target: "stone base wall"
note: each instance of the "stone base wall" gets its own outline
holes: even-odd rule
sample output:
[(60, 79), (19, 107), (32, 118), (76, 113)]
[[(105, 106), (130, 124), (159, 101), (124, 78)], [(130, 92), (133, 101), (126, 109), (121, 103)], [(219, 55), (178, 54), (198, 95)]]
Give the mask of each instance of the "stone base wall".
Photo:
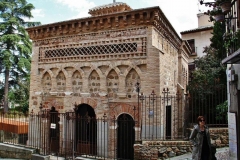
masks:
[[(142, 141), (142, 143), (140, 144), (135, 144), (134, 147), (134, 159), (137, 160), (161, 160), (166, 159), (172, 157), (179, 156), (188, 153), (192, 152), (192, 144), (188, 141)], [(228, 147), (229, 143), (228, 142), (228, 129), (226, 128), (219, 128), (217, 129), (210, 129), (211, 141), (212, 145), (216, 147), (217, 148)]]
[(32, 156), (33, 153), (36, 153), (36, 149), (32, 149), (18, 146), (16, 146), (9, 144), (0, 143), (0, 159), (5, 158), (23, 159), (30, 160)]

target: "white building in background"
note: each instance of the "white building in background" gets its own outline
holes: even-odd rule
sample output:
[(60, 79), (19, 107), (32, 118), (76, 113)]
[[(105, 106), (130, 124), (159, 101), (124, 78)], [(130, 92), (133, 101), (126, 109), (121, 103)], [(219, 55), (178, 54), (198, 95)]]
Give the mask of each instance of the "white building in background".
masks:
[(205, 55), (205, 53), (203, 53), (204, 47), (209, 46), (211, 42), (210, 41), (211, 36), (212, 38), (213, 26), (213, 22), (210, 22), (209, 20), (209, 16), (204, 14), (205, 13), (199, 13), (198, 15), (197, 13), (198, 21), (198, 27), (194, 29), (190, 29), (186, 31), (182, 31), (181, 34), (181, 36), (183, 40), (187, 40), (192, 49), (192, 53), (189, 60), (189, 64), (191, 64), (194, 60), (194, 58), (199, 57), (201, 57)]
[(207, 53), (203, 53), (204, 49), (204, 47), (209, 46), (211, 42), (210, 39), (212, 37), (213, 27), (213, 22), (210, 22), (209, 20), (209, 16), (204, 14), (205, 13), (199, 13), (198, 15), (197, 13), (198, 23), (198, 27), (194, 29), (188, 29), (190, 30), (180, 32), (181, 34), (182, 40), (184, 40), (188, 42), (192, 50), (192, 52), (190, 56), (189, 57), (188, 65), (189, 81), (191, 81), (192, 73), (192, 72), (195, 68), (195, 64), (193, 63), (195, 58), (204, 56)]

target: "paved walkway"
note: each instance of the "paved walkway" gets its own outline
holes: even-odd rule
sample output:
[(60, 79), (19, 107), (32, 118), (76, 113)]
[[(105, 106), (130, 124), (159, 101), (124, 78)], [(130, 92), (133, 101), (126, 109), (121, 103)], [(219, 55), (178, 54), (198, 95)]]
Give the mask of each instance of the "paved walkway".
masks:
[[(217, 151), (215, 155), (217, 159), (218, 160), (229, 160), (229, 148), (227, 147), (225, 148), (217, 148)], [(192, 160), (191, 155), (191, 153), (189, 153), (179, 156), (177, 156), (172, 158), (166, 159), (169, 160)], [(56, 157), (52, 156), (51, 155), (50, 160), (64, 160), (64, 158), (60, 157)], [(83, 158), (83, 159), (88, 160), (87, 158)]]
[[(229, 148), (227, 147), (225, 148), (217, 148), (217, 151), (215, 155), (217, 159), (218, 160), (229, 160)], [(191, 156), (193, 155), (190, 153), (185, 154), (180, 156), (178, 156), (171, 158), (167, 159), (169, 160), (192, 160)]]

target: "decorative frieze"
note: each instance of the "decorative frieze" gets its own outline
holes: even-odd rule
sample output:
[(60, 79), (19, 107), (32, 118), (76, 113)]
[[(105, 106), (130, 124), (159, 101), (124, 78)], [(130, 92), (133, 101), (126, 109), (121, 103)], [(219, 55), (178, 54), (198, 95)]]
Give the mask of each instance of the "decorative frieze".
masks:
[[(180, 38), (167, 19), (159, 7), (155, 7), (151, 8), (147, 8), (136, 10), (132, 10), (106, 15), (99, 15), (97, 18), (93, 16), (88, 18), (78, 19), (67, 21), (61, 23), (57, 23), (29, 28), (27, 30), (31, 38), (35, 43), (39, 43), (36, 40), (48, 38), (58, 36), (64, 36), (80, 34), (83, 32), (91, 32), (109, 29), (120, 29), (124, 27), (129, 27), (143, 25), (147, 26), (149, 25), (153, 25), (160, 31), (166, 34), (166, 37), (168, 37), (176, 44), (174, 45), (180, 46), (181, 42)], [(121, 21), (124, 24), (120, 24)]]
[[(61, 37), (34, 41), (34, 45), (36, 46), (53, 45), (69, 42), (73, 42), (78, 43), (79, 41), (94, 40), (99, 40), (108, 38), (125, 37), (123, 38), (131, 37), (142, 36), (146, 37), (146, 27), (140, 27), (136, 28), (130, 28), (128, 29), (111, 31), (99, 32), (88, 33), (79, 35), (74, 35)], [(81, 23), (79, 23), (79, 28), (81, 27)]]

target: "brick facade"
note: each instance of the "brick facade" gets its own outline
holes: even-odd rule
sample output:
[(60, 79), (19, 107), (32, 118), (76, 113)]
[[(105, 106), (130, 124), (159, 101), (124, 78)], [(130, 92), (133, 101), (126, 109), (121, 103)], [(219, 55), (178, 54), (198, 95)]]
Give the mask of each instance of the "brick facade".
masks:
[[(86, 104), (92, 107), (97, 117), (103, 117), (104, 113), (108, 117), (117, 117), (122, 114), (128, 114), (135, 120), (139, 121), (138, 117), (139, 113), (136, 86), (136, 82), (140, 83), (140, 92), (147, 96), (154, 90), (157, 96), (161, 96), (164, 88), (169, 88), (170, 94), (175, 95), (179, 90), (183, 95), (187, 80), (185, 76), (184, 82), (180, 82), (179, 78), (179, 74), (183, 74), (187, 75), (187, 68), (188, 48), (182, 44), (181, 40), (159, 7), (155, 7), (133, 10), (123, 3), (122, 8), (114, 9), (114, 3), (110, 7), (103, 7), (90, 10), (91, 17), (66, 21), (29, 28), (27, 30), (33, 42), (33, 48), (30, 89), (30, 97), (29, 110), (37, 113), (41, 102), (43, 109), (50, 110), (53, 105), (59, 113), (74, 111), (74, 107), (82, 104)], [(110, 140), (108, 149), (110, 155), (114, 147), (111, 143), (112, 128), (110, 124), (109, 129)], [(138, 124), (135, 129), (136, 134), (140, 135)]]

